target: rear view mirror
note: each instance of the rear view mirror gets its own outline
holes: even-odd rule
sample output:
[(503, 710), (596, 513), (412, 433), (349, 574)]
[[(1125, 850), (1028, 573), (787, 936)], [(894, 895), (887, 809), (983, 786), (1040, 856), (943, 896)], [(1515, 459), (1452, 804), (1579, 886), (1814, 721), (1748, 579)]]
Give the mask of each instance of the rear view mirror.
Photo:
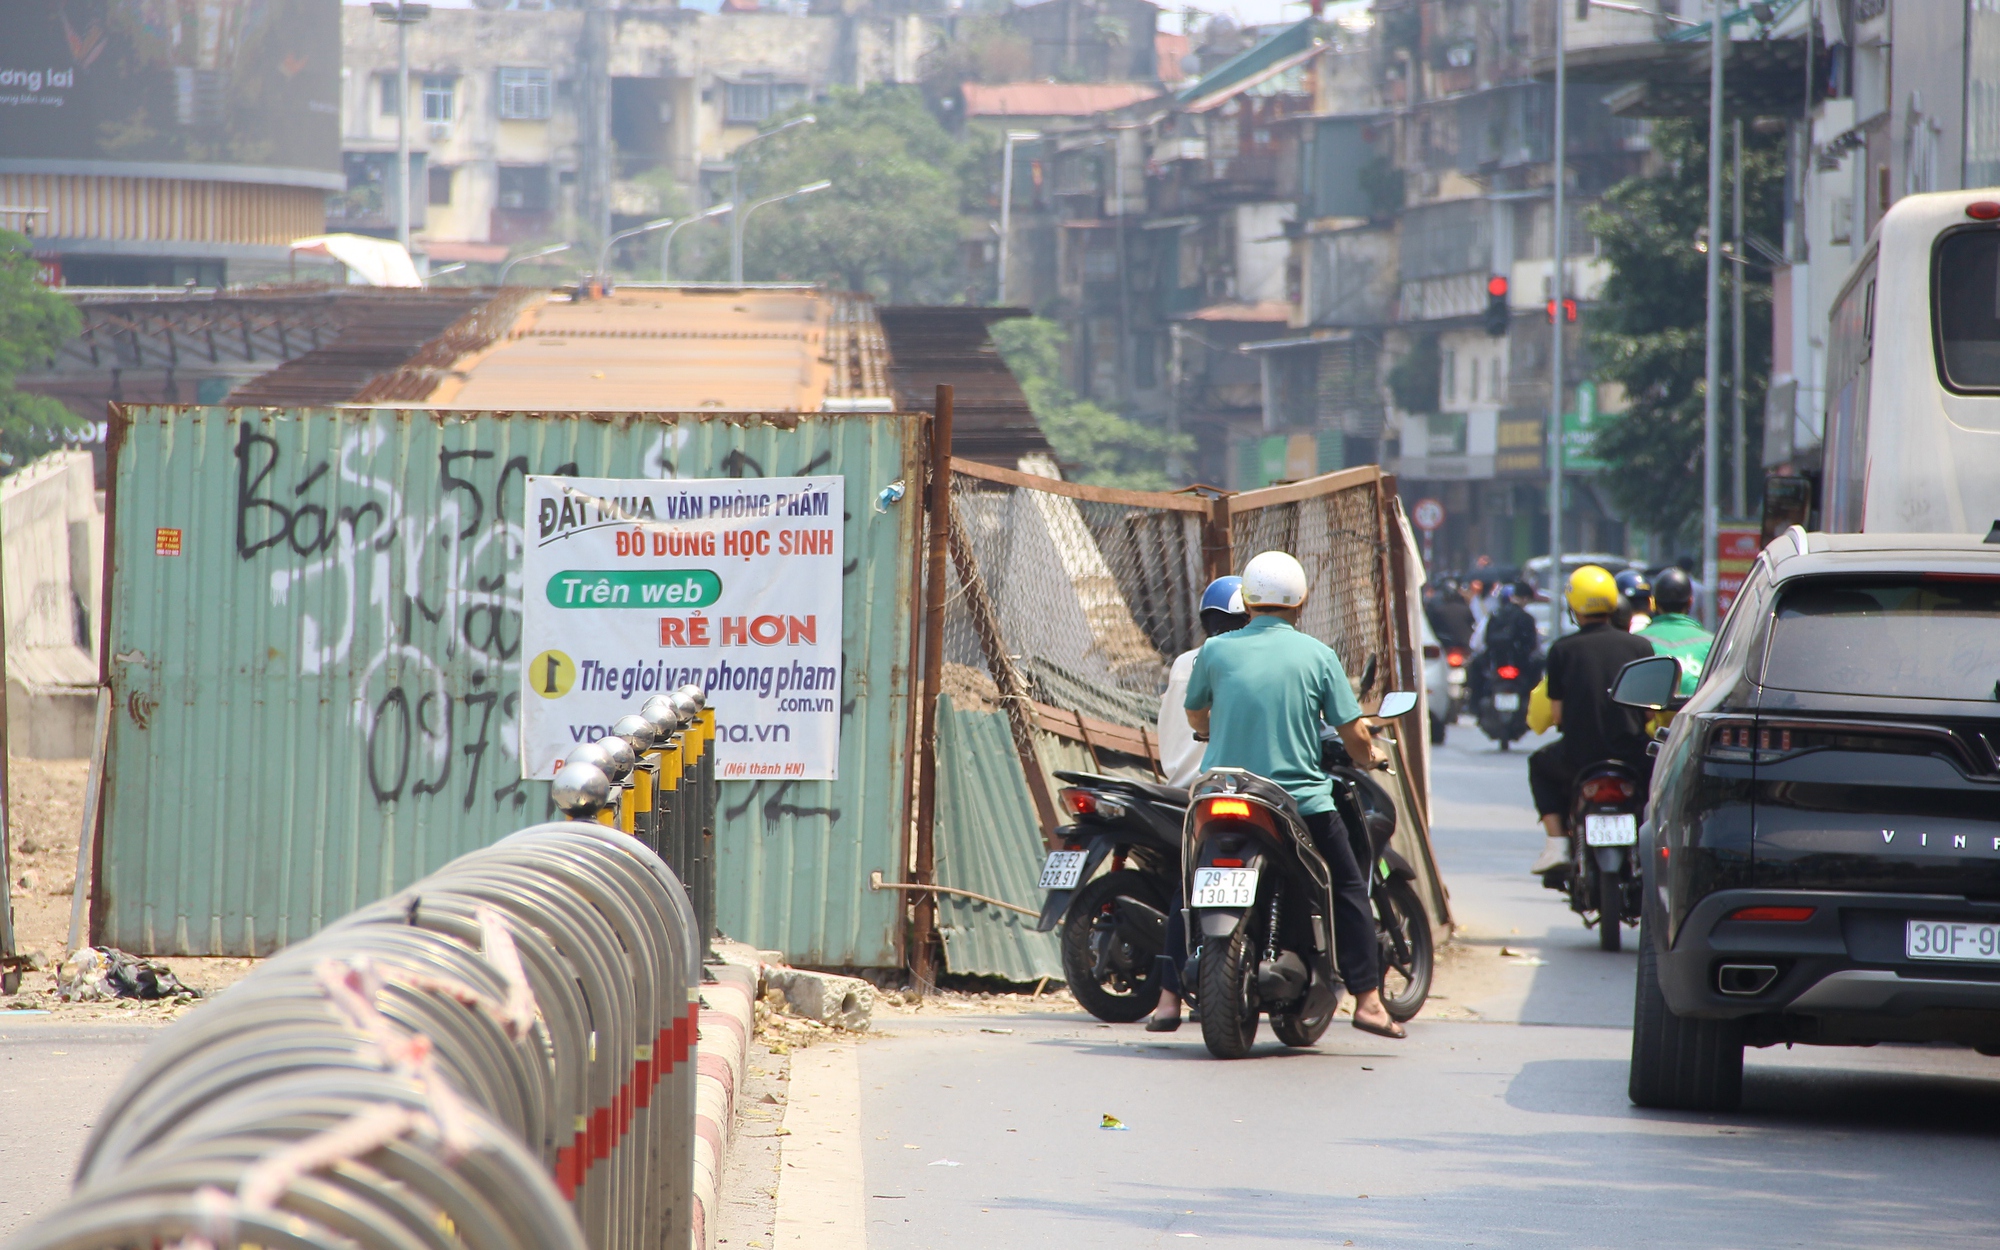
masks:
[(1406, 691), (1398, 691), (1385, 694), (1376, 715), (1384, 719), (1394, 719), (1406, 715), (1417, 707), (1417, 695)]
[(1620, 671), (1611, 690), (1611, 697), (1614, 702), (1626, 707), (1657, 712), (1677, 708), (1686, 701), (1678, 696), (1680, 677), (1680, 662), (1672, 656), (1657, 655), (1628, 662)]

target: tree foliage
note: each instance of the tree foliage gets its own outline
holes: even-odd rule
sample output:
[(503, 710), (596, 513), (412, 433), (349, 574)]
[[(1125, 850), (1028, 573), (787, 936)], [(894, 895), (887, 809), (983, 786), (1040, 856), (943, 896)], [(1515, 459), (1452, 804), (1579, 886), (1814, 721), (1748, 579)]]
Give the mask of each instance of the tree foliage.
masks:
[(747, 223), (744, 273), (753, 280), (824, 281), (894, 303), (947, 303), (963, 293), (957, 245), (973, 222), (969, 214), (986, 214), (998, 162), (992, 139), (982, 134), (956, 139), (933, 118), (915, 87), (879, 86), (863, 91), (841, 88), (797, 112), (812, 112), (817, 124), (793, 128), (744, 149), (740, 181), (746, 203), (827, 178), (831, 189), (759, 210)]
[(1036, 418), (1060, 462), (1074, 470), (1080, 482), (1138, 490), (1167, 490), (1175, 488), (1164, 469), (1170, 457), (1191, 455), (1195, 441), (1131, 421), (1078, 396), (1062, 381), (1062, 349), (1067, 335), (1058, 323), (1040, 318), (1020, 318), (994, 324), (991, 333), (1001, 355), (1018, 380)]
[(26, 236), (0, 229), (0, 464), (13, 469), (61, 444), (63, 433), (82, 430), (84, 424), (56, 399), (20, 392), (12, 385), (15, 375), (51, 357), (60, 345), (81, 330), (81, 318), (69, 301), (39, 283), (39, 266), (31, 254)]
[[(1707, 149), (1704, 131), (1688, 121), (1658, 122), (1652, 135), (1659, 171), (1627, 179), (1613, 188), (1586, 219), (1611, 270), (1589, 323), (1596, 376), (1622, 385), (1632, 404), (1629, 411), (1602, 424), (1594, 441), (1594, 453), (1611, 467), (1600, 480), (1627, 521), (1657, 533), (1684, 538), (1700, 533), (1705, 353), (1705, 257), (1694, 245), (1707, 220)], [(1746, 375), (1743, 381), (1750, 466), (1761, 465), (1762, 410), (1769, 372), (1771, 327), (1770, 272), (1755, 248), (1746, 248), (1750, 264), (1724, 263), (1722, 346), (1724, 387), (1728, 385), (1730, 330), (1728, 283), (1731, 271), (1745, 276)], [(1767, 240), (1781, 237), (1784, 174), (1783, 135), (1760, 136), (1746, 126), (1744, 165), (1744, 230)], [(1721, 395), (1719, 491), (1727, 508), (1729, 395)], [(1724, 162), (1724, 230), (1728, 229), (1732, 171)]]

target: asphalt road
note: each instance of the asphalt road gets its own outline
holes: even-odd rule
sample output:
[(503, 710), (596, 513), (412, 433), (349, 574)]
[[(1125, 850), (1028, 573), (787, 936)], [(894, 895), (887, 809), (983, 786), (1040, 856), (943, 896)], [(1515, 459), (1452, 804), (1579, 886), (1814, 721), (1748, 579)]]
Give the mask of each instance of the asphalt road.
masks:
[[(1419, 1017), (1406, 1043), (1383, 1042), (1337, 1024), (1317, 1050), (1291, 1053), (1264, 1035), (1250, 1060), (1212, 1060), (1192, 1027), (1165, 1038), (1069, 1016), (889, 1020), (892, 1039), (857, 1047), (867, 1246), (872, 1250), (1070, 1245), (1153, 1247), (1195, 1241), (1232, 1246), (1855, 1247), (1993, 1245), (1994, 1176), (2000, 1173), (2000, 1063), (1957, 1048), (1751, 1051), (1743, 1111), (1727, 1116), (1639, 1112), (1624, 1097), (1634, 956), (1605, 954), (1558, 897), (1524, 872), (1538, 846), (1520, 753), (1499, 755), (1468, 725), (1437, 756), (1435, 841), (1471, 962), (1453, 977), (1452, 1021)], [(1098, 1127), (1107, 1112), (1129, 1126), (1122, 1133)]]
[(102, 1108), (157, 1030), (157, 1025), (118, 1022), (70, 1021), (35, 1012), (0, 1012), (0, 1238), (16, 1230), (67, 1196), (76, 1161)]

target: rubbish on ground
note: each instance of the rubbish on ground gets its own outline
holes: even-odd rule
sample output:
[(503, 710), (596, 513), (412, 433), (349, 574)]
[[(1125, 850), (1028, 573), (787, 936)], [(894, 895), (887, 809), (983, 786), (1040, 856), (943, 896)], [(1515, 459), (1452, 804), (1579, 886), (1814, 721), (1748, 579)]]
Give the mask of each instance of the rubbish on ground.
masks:
[(938, 1159), (930, 1162), (927, 1166), (935, 1166), (958, 1167), (962, 1165), (958, 1162), (947, 1159)]
[(59, 975), (58, 999), (67, 1002), (100, 1001), (118, 999), (150, 1000), (200, 998), (200, 992), (181, 983), (166, 966), (110, 947), (86, 947), (78, 950), (65, 961)]
[(1102, 1116), (1101, 1129), (1115, 1131), (1128, 1131), (1128, 1126), (1115, 1117), (1107, 1113)]
[(1002, 1028), (982, 1027), (981, 1032), (990, 1034), (1009, 1035), (1015, 1031), (1011, 1028)]

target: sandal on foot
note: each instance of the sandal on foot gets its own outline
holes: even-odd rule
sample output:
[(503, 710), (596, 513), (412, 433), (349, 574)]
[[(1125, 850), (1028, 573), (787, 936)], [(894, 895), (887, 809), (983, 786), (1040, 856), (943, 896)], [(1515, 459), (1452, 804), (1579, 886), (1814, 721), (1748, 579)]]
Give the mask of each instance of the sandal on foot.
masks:
[(1385, 1026), (1367, 1022), (1357, 1017), (1353, 1021), (1353, 1028), (1374, 1035), (1394, 1040), (1407, 1040), (1407, 1033), (1400, 1023), (1392, 1019)]
[(1148, 1016), (1145, 1026), (1145, 1031), (1152, 1033), (1166, 1033), (1175, 1031), (1182, 1025), (1182, 1018), (1178, 1013), (1172, 1017)]

